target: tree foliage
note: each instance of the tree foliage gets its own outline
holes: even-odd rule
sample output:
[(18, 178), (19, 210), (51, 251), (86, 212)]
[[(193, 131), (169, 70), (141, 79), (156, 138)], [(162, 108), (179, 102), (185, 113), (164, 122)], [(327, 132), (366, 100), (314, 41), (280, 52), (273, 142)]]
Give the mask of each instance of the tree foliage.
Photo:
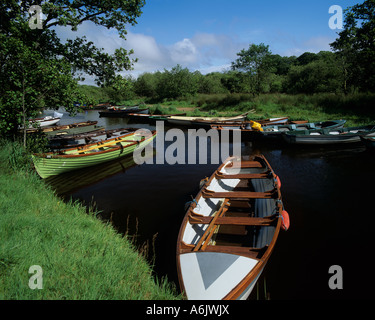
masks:
[(375, 87), (375, 0), (366, 0), (361, 4), (357, 4), (345, 10), (344, 30), (339, 33), (339, 37), (331, 45), (341, 60), (342, 72), (345, 78), (344, 86), (344, 90), (347, 91), (349, 87), (355, 87), (363, 91), (374, 91)]
[(250, 92), (258, 94), (264, 91), (263, 87), (271, 68), (270, 59), (271, 53), (269, 50), (269, 46), (262, 43), (258, 45), (251, 44), (247, 50), (244, 49), (237, 53), (238, 57), (236, 61), (232, 62), (232, 69), (235, 70), (244, 71), (249, 77), (248, 81), (250, 90)]
[[(75, 31), (83, 21), (90, 21), (97, 25), (116, 29), (121, 37), (125, 38), (127, 25), (133, 25), (141, 13), (141, 8), (145, 4), (145, 0), (120, 0), (116, 1), (106, 0), (95, 1), (83, 0), (52, 0), (48, 1), (28, 0), (21, 1), (15, 0), (5, 0), (0, 3), (0, 69), (1, 73), (0, 86), (0, 133), (4, 135), (14, 135), (20, 125), (24, 125), (27, 118), (35, 116), (42, 107), (57, 108), (64, 105), (69, 111), (73, 111), (73, 101), (80, 97), (77, 83), (82, 77), (83, 73), (95, 76), (98, 85), (112, 87), (114, 91), (125, 82), (116, 75), (119, 71), (131, 69), (134, 62), (129, 56), (133, 53), (121, 48), (110, 54), (98, 48), (84, 37), (80, 38), (69, 39), (64, 43), (59, 39), (53, 27), (58, 26), (66, 26)], [(32, 5), (39, 5), (45, 17), (41, 29), (30, 29), (29, 22), (31, 15), (28, 11)]]

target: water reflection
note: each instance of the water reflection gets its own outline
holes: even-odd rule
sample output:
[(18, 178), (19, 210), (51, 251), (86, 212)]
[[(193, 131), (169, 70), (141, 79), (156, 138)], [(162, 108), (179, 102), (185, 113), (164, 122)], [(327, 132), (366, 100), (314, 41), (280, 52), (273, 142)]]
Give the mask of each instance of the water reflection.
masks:
[[(65, 196), (78, 190), (87, 187), (119, 173), (125, 173), (129, 169), (137, 165), (132, 156), (126, 156), (128, 157), (118, 159), (98, 165), (64, 173), (59, 175), (49, 177), (45, 180), (56, 192), (60, 196)], [(157, 153), (154, 150), (153, 154)]]

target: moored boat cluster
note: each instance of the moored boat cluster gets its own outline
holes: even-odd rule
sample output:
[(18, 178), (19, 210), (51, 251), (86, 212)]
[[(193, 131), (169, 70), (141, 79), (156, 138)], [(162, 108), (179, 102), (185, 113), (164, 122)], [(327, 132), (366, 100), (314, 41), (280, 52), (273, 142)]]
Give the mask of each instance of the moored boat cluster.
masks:
[[(201, 300), (206, 299), (247, 299), (270, 258), (271, 254), (275, 247), (280, 230), (288, 230), (290, 223), (289, 215), (285, 209), (281, 193), (281, 182), (264, 155), (250, 155), (232, 156), (225, 160), (210, 177), (202, 180), (200, 191), (189, 204), (178, 235), (176, 252), (178, 277), (181, 290), (187, 299)], [(345, 127), (346, 120), (331, 120), (312, 123), (304, 120), (292, 121), (285, 117), (246, 121), (247, 113), (232, 117), (187, 117), (183, 114), (173, 115), (152, 115), (145, 109), (133, 108), (114, 108), (101, 112), (100, 117), (129, 117), (136, 121), (165, 121), (171, 126), (180, 126), (230, 132), (240, 131), (243, 140), (290, 144), (291, 145), (341, 145), (362, 144), (371, 148), (375, 148), (375, 125), (356, 127)], [(155, 139), (157, 132), (138, 128), (125, 128), (109, 130), (97, 125), (95, 120), (61, 126), (40, 128), (48, 136), (51, 152), (31, 155), (36, 170), (42, 179), (132, 155), (136, 148), (148, 145)]]

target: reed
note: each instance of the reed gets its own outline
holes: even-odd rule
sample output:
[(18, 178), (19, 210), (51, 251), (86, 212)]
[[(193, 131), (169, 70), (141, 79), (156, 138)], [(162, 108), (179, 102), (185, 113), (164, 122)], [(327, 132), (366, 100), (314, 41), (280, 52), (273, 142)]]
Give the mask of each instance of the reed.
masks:
[[(65, 203), (31, 171), (19, 168), (19, 162), (9, 159), (9, 151), (18, 146), (2, 141), (0, 155), (0, 233), (1, 237), (0, 248), (0, 299), (48, 299), (52, 300), (69, 299), (86, 299), (90, 300), (103, 299), (179, 299), (175, 289), (166, 279), (156, 279), (150, 266), (127, 237), (120, 236), (109, 223), (105, 224), (95, 217), (95, 212), (86, 213), (86, 208), (77, 202)], [(32, 275), (27, 272), (32, 265), (41, 265), (43, 272), (43, 289), (29, 289), (29, 280)], [(15, 159), (22, 157), (16, 154)]]

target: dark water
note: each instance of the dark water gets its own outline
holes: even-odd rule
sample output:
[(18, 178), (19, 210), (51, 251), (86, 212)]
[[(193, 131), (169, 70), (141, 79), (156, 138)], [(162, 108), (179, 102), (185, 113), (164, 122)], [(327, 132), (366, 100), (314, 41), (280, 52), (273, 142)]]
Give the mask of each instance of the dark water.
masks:
[[(375, 204), (375, 155), (360, 147), (340, 149), (308, 148), (282, 148), (278, 146), (255, 145), (242, 143), (242, 154), (263, 153), (281, 180), (284, 205), (290, 216), (291, 226), (287, 232), (281, 232), (274, 251), (259, 281), (259, 297), (264, 298), (264, 283), (271, 299), (373, 299), (375, 279), (372, 262), (374, 240)], [(101, 211), (100, 217), (111, 221), (117, 230), (122, 233), (137, 234), (136, 239), (139, 245), (149, 241), (150, 259), (155, 255), (155, 272), (159, 277), (166, 276), (178, 286), (175, 261), (176, 241), (180, 225), (185, 213), (184, 204), (198, 193), (200, 179), (211, 175), (218, 165), (214, 164), (201, 165), (135, 164), (128, 158), (91, 168), (65, 174), (49, 180), (62, 196), (79, 200)], [(71, 118), (65, 113), (61, 123), (71, 123), (86, 120), (97, 120), (108, 128), (133, 127), (155, 129), (152, 125), (145, 124), (127, 123), (127, 119), (98, 118), (98, 111), (90, 111)], [(343, 289), (331, 290), (328, 284), (330, 277), (329, 268), (334, 265), (341, 266), (343, 273)], [(256, 299), (256, 289), (250, 297)]]

